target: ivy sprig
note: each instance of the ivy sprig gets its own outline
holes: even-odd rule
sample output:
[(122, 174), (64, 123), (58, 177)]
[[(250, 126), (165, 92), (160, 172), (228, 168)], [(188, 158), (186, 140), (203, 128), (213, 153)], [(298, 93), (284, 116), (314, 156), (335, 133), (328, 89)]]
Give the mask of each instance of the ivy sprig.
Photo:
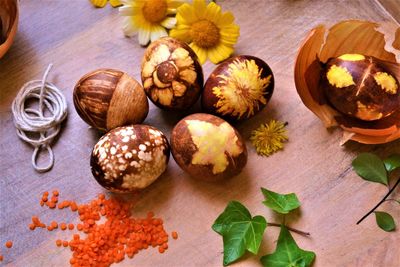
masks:
[(392, 177), (392, 172), (400, 168), (400, 155), (396, 154), (390, 156), (384, 159), (383, 160), (373, 153), (362, 153), (353, 160), (352, 164), (353, 168), (358, 175), (365, 180), (382, 184), (388, 187), (388, 193), (367, 213), (356, 223), (359, 224), (372, 213), (374, 213), (377, 225), (382, 229), (389, 232), (395, 230), (396, 224), (393, 218), (389, 213), (375, 210), (380, 207), (380, 205), (386, 201), (395, 201), (400, 204), (400, 200), (390, 199), (389, 197), (395, 189), (400, 183), (400, 176), (391, 188), (390, 186), (390, 180)]
[[(265, 266), (273, 267), (290, 266), (300, 266), (304, 267), (311, 266), (315, 257), (315, 253), (310, 251), (303, 250), (299, 248), (291, 234), (290, 231), (306, 236), (311, 234), (287, 226), (283, 223), (275, 223), (269, 222), (261, 215), (252, 216), (249, 211), (244, 205), (237, 201), (231, 201), (214, 222), (212, 229), (223, 237), (223, 244), (224, 248), (223, 257), (223, 265), (226, 266), (242, 257), (246, 250), (256, 255), (258, 253), (262, 238), (267, 226), (275, 226), (280, 227), (280, 232), (275, 252), (271, 254), (265, 255), (261, 258), (261, 263)], [(264, 199), (263, 204), (278, 213), (285, 215), (296, 209), (301, 205), (295, 193), (285, 194), (281, 194), (262, 188), (261, 189)]]

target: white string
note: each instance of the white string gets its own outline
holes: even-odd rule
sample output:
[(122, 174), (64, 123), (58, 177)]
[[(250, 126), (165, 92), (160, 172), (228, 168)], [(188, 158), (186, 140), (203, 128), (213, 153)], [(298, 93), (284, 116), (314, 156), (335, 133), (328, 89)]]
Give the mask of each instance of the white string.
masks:
[[(14, 123), (17, 130), (17, 134), (20, 138), (34, 147), (34, 151), (32, 155), (32, 164), (35, 170), (39, 172), (45, 172), (51, 169), (54, 164), (54, 156), (50, 145), (61, 129), (61, 122), (67, 117), (67, 103), (63, 94), (55, 85), (46, 81), (47, 77), (52, 66), (50, 63), (45, 73), (42, 80), (33, 80), (23, 85), (12, 104), (12, 111), (14, 118)], [(42, 149), (47, 149), (49, 156), (49, 162), (47, 166), (39, 167), (36, 162), (38, 155)], [(26, 108), (26, 100), (34, 98), (39, 99), (39, 104), (38, 109)], [(27, 135), (28, 131), (30, 133), (39, 133), (40, 135), (39, 139), (35, 139)], [(44, 116), (44, 105), (52, 115), (48, 116)]]

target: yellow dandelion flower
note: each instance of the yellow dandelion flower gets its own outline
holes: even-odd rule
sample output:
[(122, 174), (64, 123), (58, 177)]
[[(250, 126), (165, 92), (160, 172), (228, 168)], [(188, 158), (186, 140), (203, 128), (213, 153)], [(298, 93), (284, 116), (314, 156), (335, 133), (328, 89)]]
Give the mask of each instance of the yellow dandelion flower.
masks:
[[(107, 4), (108, 0), (90, 0), (90, 1), (95, 7), (102, 8)], [(109, 0), (111, 6), (113, 7), (117, 7), (122, 5), (121, 1), (119, 0)]]
[(177, 23), (176, 28), (172, 29), (170, 33), (170, 36), (181, 40), (187, 42), (196, 53), (202, 65), (208, 57), (212, 63), (216, 64), (227, 58), (232, 54), (234, 50), (233, 46), (237, 41), (240, 29), (238, 25), (234, 24), (234, 15), (230, 12), (222, 13), (220, 6), (211, 1), (207, 6), (205, 0), (194, 0), (192, 5), (186, 3), (179, 7), (176, 15)]
[(174, 27), (176, 23), (176, 18), (171, 16), (177, 13), (177, 8), (185, 2), (184, 0), (121, 0), (124, 5), (118, 9), (121, 16), (124, 16), (123, 27), (124, 34), (130, 37), (137, 33), (138, 35), (139, 44), (143, 46), (147, 45), (150, 41), (152, 42), (160, 38), (168, 35), (166, 29), (170, 29)]
[(269, 156), (279, 150), (283, 149), (283, 143), (288, 140), (287, 131), (285, 127), (288, 124), (275, 120), (271, 120), (269, 123), (261, 124), (260, 127), (252, 132), (250, 139), (258, 154), (264, 156)]

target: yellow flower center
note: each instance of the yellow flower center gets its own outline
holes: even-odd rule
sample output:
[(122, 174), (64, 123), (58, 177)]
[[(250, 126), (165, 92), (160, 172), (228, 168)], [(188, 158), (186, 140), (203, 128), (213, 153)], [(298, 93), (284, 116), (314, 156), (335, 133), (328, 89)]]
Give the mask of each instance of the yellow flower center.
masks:
[(207, 20), (200, 20), (200, 21), (193, 23), (190, 31), (190, 35), (192, 39), (195, 44), (202, 48), (210, 48), (215, 46), (219, 43), (220, 37), (219, 28), (213, 23)]
[(142, 9), (143, 16), (144, 16), (146, 20), (152, 23), (158, 23), (163, 20), (166, 16), (167, 8), (168, 8), (166, 0), (147, 0), (144, 5)]

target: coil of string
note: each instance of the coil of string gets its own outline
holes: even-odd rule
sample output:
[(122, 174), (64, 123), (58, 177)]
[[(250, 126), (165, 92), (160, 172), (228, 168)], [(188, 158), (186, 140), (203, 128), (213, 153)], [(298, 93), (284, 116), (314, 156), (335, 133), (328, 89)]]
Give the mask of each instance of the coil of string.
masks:
[[(67, 117), (67, 103), (63, 94), (54, 84), (46, 81), (49, 73), (52, 67), (51, 63), (46, 70), (42, 80), (35, 80), (25, 83), (12, 103), (12, 111), (14, 118), (14, 123), (17, 130), (17, 134), (20, 138), (34, 147), (34, 151), (32, 155), (32, 164), (35, 170), (39, 172), (45, 172), (51, 169), (54, 164), (54, 155), (51, 146), (53, 139), (57, 136), (60, 131), (62, 121)], [(43, 166), (38, 166), (37, 162), (38, 154), (45, 149), (49, 152), (49, 161), (47, 165)], [(27, 107), (29, 99), (36, 99), (39, 101), (37, 109)], [(39, 133), (39, 138), (32, 137), (32, 133)], [(45, 116), (45, 107), (51, 115)]]

